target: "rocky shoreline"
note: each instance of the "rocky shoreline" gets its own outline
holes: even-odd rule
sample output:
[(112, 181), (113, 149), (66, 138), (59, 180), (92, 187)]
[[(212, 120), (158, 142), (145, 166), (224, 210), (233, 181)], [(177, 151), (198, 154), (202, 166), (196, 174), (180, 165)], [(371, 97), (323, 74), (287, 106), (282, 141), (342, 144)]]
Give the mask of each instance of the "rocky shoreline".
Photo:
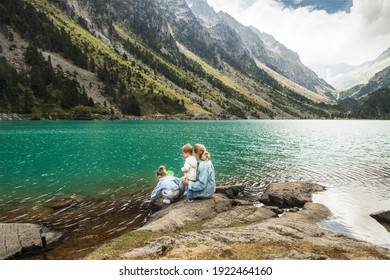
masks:
[(233, 186), (219, 187), (212, 198), (200, 200), (189, 203), (182, 201), (166, 206), (152, 215), (147, 223), (139, 229), (114, 240), (88, 255), (85, 259), (245, 259), (319, 259), (323, 260), (332, 259), (390, 259), (390, 250), (334, 232), (321, 228), (316, 224), (331, 215), (330, 211), (324, 205), (312, 203), (312, 193), (326, 189), (316, 184), (299, 183), (275, 183), (270, 185), (261, 197), (246, 196), (245, 187), (239, 185)]
[[(156, 114), (144, 116), (131, 116), (118, 114), (114, 115), (92, 115), (89, 120), (215, 120), (222, 119), (207, 114), (203, 114), (199, 113), (200, 114), (186, 114), (170, 115)], [(0, 121), (5, 120), (3, 121), (24, 120), (78, 120), (69, 117), (65, 118), (60, 118), (54, 114), (43, 117), (37, 118), (36, 116), (29, 114), (24, 115), (20, 114), (12, 113), (0, 113)], [(233, 115), (232, 117), (224, 119), (239, 119)]]
[[(325, 190), (325, 187), (316, 184), (296, 182), (267, 184), (263, 183), (239, 184), (218, 187), (216, 193), (209, 199), (196, 200), (192, 203), (187, 203), (183, 200), (167, 206), (160, 203), (139, 229), (124, 232), (113, 240), (106, 242), (83, 258), (88, 259), (253, 259), (390, 259), (390, 250), (321, 228), (316, 224), (332, 215), (324, 205), (312, 203), (312, 193)], [(12, 258), (33, 250), (45, 251), (45, 246), (58, 240), (63, 233), (34, 224), (2, 223), (0, 227), (0, 259)], [(57, 207), (74, 202), (61, 199), (60, 201), (51, 201), (49, 207)], [(124, 197), (117, 205), (128, 205)], [(381, 213), (381, 221), (389, 215)], [(81, 240), (72, 245), (80, 244)]]

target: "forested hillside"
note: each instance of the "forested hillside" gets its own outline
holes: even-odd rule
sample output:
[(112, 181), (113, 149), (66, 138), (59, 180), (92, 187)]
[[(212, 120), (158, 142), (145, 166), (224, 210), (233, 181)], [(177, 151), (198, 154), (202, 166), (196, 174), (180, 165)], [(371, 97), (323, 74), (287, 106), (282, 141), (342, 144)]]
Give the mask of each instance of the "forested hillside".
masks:
[(294, 91), (277, 81), (260, 68), (246, 53), (236, 53), (213, 37), (202, 27), (184, 1), (167, 0), (163, 1), (119, 0), (3, 0), (0, 4), (0, 35), (2, 39), (0, 45), (0, 114), (16, 113), (27, 118), (83, 119), (110, 118), (174, 116), (181, 118), (307, 118), (330, 117), (333, 111), (316, 100), (312, 100), (299, 92)]
[(370, 93), (363, 98), (359, 99), (349, 98), (339, 100), (338, 105), (338, 109), (341, 113), (339, 117), (362, 119), (383, 119), (390, 120), (390, 88), (388, 87), (386, 88), (382, 88)]

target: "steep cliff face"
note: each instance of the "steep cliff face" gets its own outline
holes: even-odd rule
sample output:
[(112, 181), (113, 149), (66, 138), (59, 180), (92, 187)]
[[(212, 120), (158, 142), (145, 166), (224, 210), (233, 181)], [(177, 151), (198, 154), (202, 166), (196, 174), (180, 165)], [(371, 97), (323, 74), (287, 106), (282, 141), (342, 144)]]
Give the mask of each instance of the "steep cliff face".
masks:
[(119, 22), (124, 22), (128, 24), (133, 32), (142, 38), (143, 41), (147, 42), (149, 46), (158, 47), (160, 43), (174, 48), (174, 42), (162, 13), (155, 1), (147, 0), (76, 0), (66, 0), (66, 4), (59, 4), (65, 2), (60, 0), (53, 0), (73, 17), (84, 19), (88, 26), (97, 31), (100, 31), (104, 35), (109, 38), (115, 39), (116, 33), (112, 24)]
[[(278, 73), (284, 76), (294, 82), (322, 96), (332, 97), (331, 93), (335, 90), (331, 86), (321, 79), (311, 70), (302, 64), (298, 54), (289, 49), (279, 42), (271, 35), (264, 33), (253, 27), (246, 27), (240, 23), (228, 14), (221, 11), (217, 14), (213, 8), (209, 6), (205, 0), (187, 0), (192, 10), (202, 23), (207, 28), (219, 36), (221, 41), (226, 41), (229, 47), (233, 31), (236, 37), (240, 38), (239, 45), (241, 49), (241, 53), (246, 52), (254, 59), (259, 61)], [(232, 32), (218, 32), (222, 29), (214, 27), (225, 25), (225, 29), (230, 28)]]

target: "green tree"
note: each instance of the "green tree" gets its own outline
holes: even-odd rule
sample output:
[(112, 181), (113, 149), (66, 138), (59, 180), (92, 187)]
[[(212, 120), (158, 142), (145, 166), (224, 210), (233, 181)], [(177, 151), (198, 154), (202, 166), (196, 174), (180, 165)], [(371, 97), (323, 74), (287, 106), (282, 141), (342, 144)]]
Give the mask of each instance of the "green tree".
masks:
[(375, 91), (369, 94), (367, 99), (362, 106), (360, 110), (360, 115), (362, 118), (375, 119), (390, 119), (390, 88), (386, 88)]
[(94, 59), (93, 58), (89, 58), (88, 68), (91, 72), (95, 73), (96, 69), (96, 64)]
[(11, 30), (8, 34), (8, 40), (11, 42), (15, 41), (14, 40), (14, 36)]
[(128, 115), (141, 116), (141, 109), (139, 101), (138, 101), (134, 95), (129, 95), (131, 96), (126, 97), (121, 100), (121, 110), (123, 114)]
[(32, 112), (32, 111), (34, 104), (34, 95), (32, 90), (26, 87), (21, 84), (19, 84), (18, 87), (19, 92), (21, 95), (21, 108), (20, 113), (27, 114), (33, 113)]

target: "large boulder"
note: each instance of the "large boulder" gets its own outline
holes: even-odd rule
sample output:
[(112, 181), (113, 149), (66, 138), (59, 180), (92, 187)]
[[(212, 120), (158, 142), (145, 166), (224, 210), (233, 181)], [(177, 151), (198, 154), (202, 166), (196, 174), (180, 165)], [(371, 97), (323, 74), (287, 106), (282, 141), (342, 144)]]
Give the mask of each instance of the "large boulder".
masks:
[(321, 191), (325, 190), (325, 187), (314, 183), (292, 182), (285, 182), (283, 183), (275, 183), (271, 184), (261, 197), (260, 201), (266, 205), (278, 206), (282, 208), (303, 207), (306, 202), (312, 202), (312, 193)]
[(61, 234), (57, 232), (50, 231), (35, 224), (9, 223), (0, 223), (0, 259), (6, 259), (24, 250), (42, 247), (43, 248), (48, 244), (58, 240), (61, 236)]

